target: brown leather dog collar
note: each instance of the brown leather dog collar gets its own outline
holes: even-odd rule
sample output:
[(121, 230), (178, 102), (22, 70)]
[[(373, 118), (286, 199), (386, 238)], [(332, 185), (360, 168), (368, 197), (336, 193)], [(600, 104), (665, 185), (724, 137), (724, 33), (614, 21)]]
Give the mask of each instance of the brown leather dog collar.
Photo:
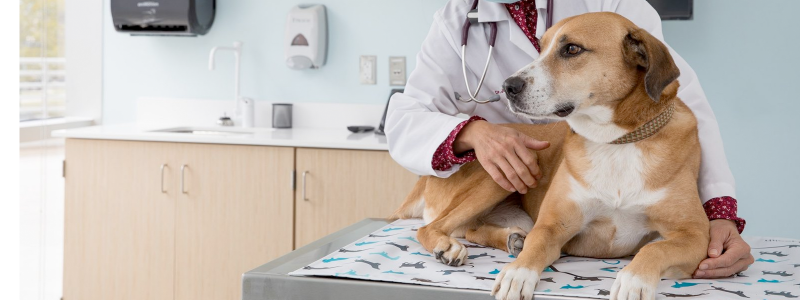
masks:
[(626, 134), (610, 143), (611, 144), (621, 144), (634, 143), (648, 138), (656, 133), (669, 122), (674, 112), (675, 108), (674, 104), (671, 104), (666, 110), (653, 119), (649, 121), (635, 130)]

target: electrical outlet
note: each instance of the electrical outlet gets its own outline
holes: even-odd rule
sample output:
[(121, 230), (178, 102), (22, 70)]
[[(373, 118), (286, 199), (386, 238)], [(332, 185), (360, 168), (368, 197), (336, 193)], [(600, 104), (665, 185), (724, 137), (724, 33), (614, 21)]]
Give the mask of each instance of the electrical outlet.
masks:
[(406, 83), (406, 56), (399, 56), (397, 57), (389, 57), (390, 83), (391, 86), (404, 86)]
[(373, 56), (361, 55), (359, 64), (360, 72), (359, 70), (360, 83), (366, 85), (375, 85), (376, 81), (377, 57)]

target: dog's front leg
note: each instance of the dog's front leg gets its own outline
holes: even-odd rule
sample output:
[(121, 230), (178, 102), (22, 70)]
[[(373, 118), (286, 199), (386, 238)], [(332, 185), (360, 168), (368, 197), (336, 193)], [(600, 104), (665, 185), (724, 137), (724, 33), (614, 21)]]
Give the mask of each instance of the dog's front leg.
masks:
[[(661, 279), (666, 277), (678, 279), (689, 278), (701, 261), (705, 258), (709, 240), (708, 221), (700, 205), (699, 199), (690, 199), (683, 206), (679, 201), (661, 201), (666, 203), (660, 207), (651, 207), (648, 212), (651, 227), (655, 229), (665, 239), (645, 245), (635, 256), (631, 263), (619, 272), (611, 290), (610, 300), (621, 299), (655, 299), (657, 285)], [(683, 212), (678, 214), (667, 212)]]
[(688, 278), (702, 259), (703, 254), (699, 254), (692, 248), (698, 248), (697, 245), (708, 244), (708, 240), (699, 232), (685, 232), (676, 234), (671, 238), (645, 245), (634, 258), (631, 263), (618, 273), (617, 278), (612, 287), (610, 300), (621, 299), (655, 299), (656, 289), (662, 277)]
[[(564, 194), (558, 190), (553, 190), (554, 186), (548, 193), (542, 204), (538, 220), (524, 242), (523, 249), (516, 260), (506, 266), (496, 278), (492, 293), (498, 300), (513, 299), (533, 299), (533, 293), (538, 282), (542, 271), (560, 257), (562, 247), (580, 231), (583, 221), (583, 216), (579, 206), (573, 201), (560, 198)], [(552, 195), (557, 195), (556, 199), (550, 199)]]

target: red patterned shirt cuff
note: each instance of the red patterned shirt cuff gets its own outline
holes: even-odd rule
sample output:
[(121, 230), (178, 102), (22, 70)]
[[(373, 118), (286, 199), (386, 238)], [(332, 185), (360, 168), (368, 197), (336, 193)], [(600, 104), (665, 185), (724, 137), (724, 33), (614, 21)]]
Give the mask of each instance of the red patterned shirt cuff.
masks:
[(479, 116), (473, 116), (468, 119), (458, 124), (451, 132), (445, 140), (439, 146), (435, 152), (432, 159), (432, 166), (434, 170), (445, 171), (451, 168), (456, 164), (462, 164), (476, 160), (475, 152), (472, 150), (466, 152), (458, 156), (454, 153), (453, 147), (453, 143), (459, 133), (468, 123), (479, 120), (486, 120)]
[(745, 220), (737, 216), (737, 200), (731, 197), (726, 196), (722, 197), (714, 198), (703, 204), (704, 208), (709, 220), (722, 219), (731, 220), (735, 222), (739, 233), (741, 233), (744, 229), (746, 222)]

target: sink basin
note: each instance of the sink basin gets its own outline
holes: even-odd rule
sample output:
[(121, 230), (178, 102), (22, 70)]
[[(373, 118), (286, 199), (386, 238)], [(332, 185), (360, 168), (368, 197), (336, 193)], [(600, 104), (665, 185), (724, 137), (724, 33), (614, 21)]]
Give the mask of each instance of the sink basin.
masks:
[(245, 128), (225, 128), (203, 127), (179, 127), (175, 128), (171, 128), (154, 130), (150, 131), (152, 132), (181, 133), (182, 134), (207, 135), (243, 135), (252, 134), (255, 132), (251, 129)]

